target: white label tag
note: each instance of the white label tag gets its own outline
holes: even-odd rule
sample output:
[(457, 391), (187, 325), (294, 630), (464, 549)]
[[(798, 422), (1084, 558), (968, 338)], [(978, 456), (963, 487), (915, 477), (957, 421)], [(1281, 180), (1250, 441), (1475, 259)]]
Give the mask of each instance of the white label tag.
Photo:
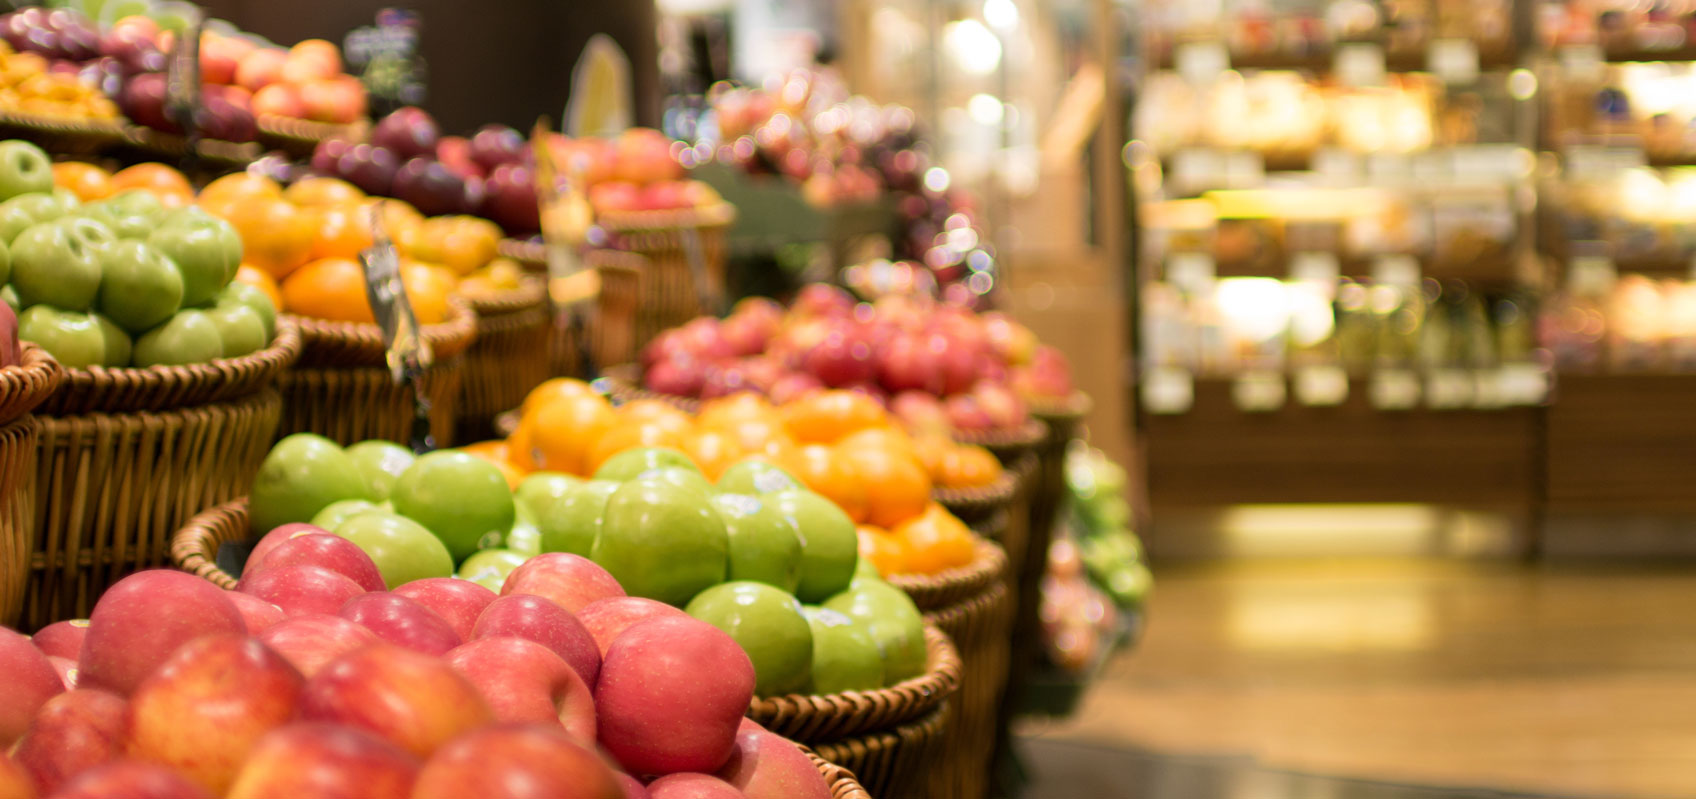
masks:
[(1367, 174), (1373, 183), (1391, 187), (1403, 186), (1412, 182), (1414, 176), (1413, 167), (1413, 160), (1409, 155), (1400, 153), (1373, 153), (1367, 156), (1366, 165)]
[(1542, 404), (1548, 396), (1550, 374), (1544, 367), (1533, 363), (1515, 363), (1502, 365), (1497, 372), (1497, 395), (1500, 402), (1505, 405), (1529, 406)]
[(1447, 84), (1471, 84), (1477, 80), (1480, 72), (1478, 51), (1475, 43), (1468, 39), (1436, 39), (1431, 42), (1427, 57), (1428, 69)]
[(1370, 386), (1371, 401), (1374, 407), (1386, 410), (1404, 410), (1414, 408), (1418, 403), (1421, 392), (1421, 386), (1417, 376), (1412, 371), (1403, 369), (1382, 369), (1372, 375)]
[(1379, 45), (1367, 43), (1350, 43), (1341, 45), (1336, 49), (1333, 67), (1339, 82), (1345, 86), (1358, 87), (1373, 87), (1385, 85), (1386, 71), (1384, 51)]
[(1363, 179), (1365, 167), (1364, 160), (1360, 154), (1340, 149), (1327, 148), (1316, 151), (1312, 160), (1312, 169), (1323, 178), (1326, 185), (1337, 186), (1352, 186), (1359, 185)]
[(1602, 78), (1605, 72), (1605, 59), (1601, 48), (1594, 44), (1573, 44), (1559, 48), (1558, 57), (1568, 77), (1577, 82), (1593, 82)]
[(1327, 407), (1340, 405), (1348, 398), (1349, 384), (1347, 374), (1340, 366), (1309, 366), (1298, 369), (1294, 376), (1294, 390), (1298, 402), (1306, 406)]
[(1177, 72), (1186, 80), (1198, 86), (1209, 86), (1223, 73), (1229, 69), (1229, 55), (1224, 42), (1186, 42), (1175, 47), (1174, 62)]
[(1468, 370), (1452, 368), (1433, 369), (1427, 376), (1426, 385), (1426, 404), (1433, 409), (1456, 409), (1470, 406), (1474, 401), (1474, 380)]
[(1258, 152), (1241, 151), (1228, 154), (1225, 163), (1225, 184), (1232, 188), (1241, 189), (1261, 188), (1265, 183), (1265, 169), (1263, 157)]
[(1205, 294), (1211, 287), (1215, 278), (1216, 266), (1212, 256), (1201, 253), (1186, 252), (1170, 254), (1167, 259), (1166, 280), (1184, 291), (1194, 294)]
[(1416, 258), (1408, 254), (1386, 254), (1375, 257), (1372, 268), (1372, 276), (1374, 281), (1380, 284), (1407, 287), (1414, 287), (1419, 284), (1421, 276), (1420, 266)]
[(1187, 370), (1173, 367), (1159, 367), (1150, 370), (1145, 374), (1141, 392), (1144, 406), (1150, 413), (1168, 415), (1186, 413), (1193, 405), (1194, 394), (1193, 377)]
[(1234, 380), (1232, 389), (1233, 399), (1238, 408), (1246, 412), (1267, 412), (1274, 411), (1282, 407), (1286, 400), (1286, 384), (1282, 374), (1268, 371), (1257, 371), (1241, 374)]
[(1605, 256), (1574, 256), (1569, 265), (1568, 285), (1574, 293), (1594, 296), (1609, 293), (1617, 281), (1617, 269), (1612, 259)]
[(1227, 165), (1225, 155), (1218, 150), (1203, 148), (1190, 148), (1177, 151), (1173, 156), (1171, 182), (1175, 190), (1182, 195), (1227, 185)]
[(1336, 283), (1340, 270), (1338, 259), (1334, 253), (1326, 252), (1297, 252), (1290, 257), (1289, 278), (1296, 281), (1319, 283), (1331, 287)]

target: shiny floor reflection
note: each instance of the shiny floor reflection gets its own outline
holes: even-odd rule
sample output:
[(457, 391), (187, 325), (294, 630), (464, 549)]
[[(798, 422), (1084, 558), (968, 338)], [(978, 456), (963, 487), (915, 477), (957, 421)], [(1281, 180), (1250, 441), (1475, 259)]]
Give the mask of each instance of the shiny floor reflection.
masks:
[[(1042, 746), (1050, 742), (1092, 743), (1203, 759), (1199, 768), (1242, 768), (1424, 786), (1469, 786), (1528, 794), (1606, 797), (1696, 796), (1696, 640), (1696, 569), (1608, 569), (1410, 562), (1338, 562), (1332, 561), (1157, 570), (1158, 588), (1141, 648), (1116, 661), (1073, 720), (1026, 722), (1021, 731)], [(1427, 794), (1331, 793), (1329, 788), (1260, 793), (1203, 793), (1147, 782), (1138, 799), (1185, 799), (1190, 796), (1414, 796)]]

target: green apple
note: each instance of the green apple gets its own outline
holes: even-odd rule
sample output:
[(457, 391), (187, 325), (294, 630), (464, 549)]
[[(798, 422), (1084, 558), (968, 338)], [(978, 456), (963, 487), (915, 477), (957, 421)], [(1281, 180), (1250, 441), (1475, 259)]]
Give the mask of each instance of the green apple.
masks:
[(387, 500), (396, 479), (413, 464), (417, 456), (410, 450), (395, 443), (381, 440), (367, 440), (352, 445), (346, 449), (346, 453), (363, 476), (371, 497), (378, 501)]
[(15, 288), (9, 284), (0, 287), (0, 301), (3, 301), (11, 307), (15, 313), (21, 309), (21, 302), (18, 298)]
[(90, 313), (102, 331), (104, 342), (104, 356), (102, 365), (111, 368), (130, 366), (132, 361), (133, 341), (129, 334), (114, 322), (98, 313)]
[(138, 241), (119, 241), (98, 249), (102, 275), (97, 303), (98, 311), (131, 334), (143, 333), (163, 323), (181, 308), (184, 295), (183, 279), (174, 262), (156, 249)]
[(261, 350), (267, 345), (268, 339), (264, 323), (257, 313), (247, 306), (238, 304), (214, 305), (204, 312), (217, 328), (223, 347), (222, 357), (231, 358), (243, 356)]
[(522, 481), (514, 493), (514, 499), (520, 510), (528, 513), (530, 519), (534, 521), (540, 520), (552, 503), (566, 494), (569, 490), (583, 482), (580, 478), (565, 473), (548, 471), (539, 471), (530, 474)]
[(103, 223), (119, 238), (146, 239), (161, 225), (165, 215), (165, 209), (155, 195), (148, 191), (137, 189), (124, 192), (84, 206), (78, 212)]
[(97, 247), (92, 246), (63, 226), (48, 222), (31, 226), (18, 235), (10, 246), (11, 264), (10, 284), (16, 287), (20, 299), (25, 307), (40, 304), (49, 304), (64, 310), (86, 311), (91, 307), (98, 293), (102, 271)]
[(865, 579), (882, 580), (884, 576), (879, 571), (873, 562), (869, 559), (863, 558), (858, 558), (853, 577), (854, 580)]
[(99, 249), (118, 240), (110, 228), (98, 220), (78, 215), (62, 216), (52, 221), (66, 229), (73, 237), (81, 240), (86, 244)]
[(536, 524), (520, 510), (515, 516), (514, 525), (505, 535), (501, 544), (508, 549), (530, 557), (542, 553), (542, 535)]
[(53, 195), (45, 193), (32, 193), (17, 196), (0, 203), (0, 238), (9, 244), (24, 230), (36, 224), (56, 220), (65, 215), (64, 207)]
[(373, 510), (350, 517), (337, 526), (332, 532), (355, 543), (373, 560), (387, 587), (392, 589), (419, 579), (453, 576), (453, 559), (442, 541), (417, 522), (400, 515), (379, 510)]
[(689, 602), (685, 610), (690, 616), (718, 627), (738, 642), (752, 661), (756, 674), (755, 695), (760, 696), (779, 696), (805, 691), (811, 676), (814, 645), (811, 628), (800, 604), (791, 594), (761, 582), (733, 581), (706, 588)]
[(51, 193), (52, 196), (66, 214), (71, 214), (80, 208), (82, 204), (81, 200), (76, 193), (64, 187), (55, 186)]
[(504, 548), (479, 550), (461, 564), (457, 574), (462, 578), (474, 580), (482, 575), (491, 574), (495, 576), (495, 586), (492, 590), (499, 594), (501, 584), (514, 569), (528, 560), (530, 556)]
[(732, 580), (761, 582), (793, 593), (799, 584), (802, 559), (802, 544), (800, 532), (794, 520), (765, 498), (742, 494), (717, 494), (711, 498), (726, 523), (729, 546), (728, 578)]
[(578, 483), (545, 507), (534, 518), (540, 534), (540, 549), (544, 552), (566, 552), (590, 558), (594, 543), (601, 530), (609, 499), (624, 483), (596, 479)]
[(628, 594), (682, 606), (702, 590), (724, 581), (727, 570), (728, 536), (724, 521), (705, 494), (657, 479), (640, 477), (621, 486), (609, 497), (602, 526), (592, 545), (591, 559), (609, 572), (622, 586)]
[(240, 264), (242, 253), (241, 241), (231, 224), (203, 213), (174, 212), (146, 238), (148, 243), (166, 254), (177, 264), (183, 275), (185, 305), (196, 306), (213, 301), (234, 276)]
[(267, 343), (275, 335), (277, 311), (268, 295), (259, 287), (239, 281), (226, 285), (217, 297), (217, 305), (239, 304), (250, 308), (258, 314), (264, 324)]
[(0, 244), (0, 285), (4, 285), (9, 280), (11, 268), (10, 249)]
[(375, 500), (358, 469), (342, 448), (330, 439), (310, 433), (297, 433), (284, 438), (274, 445), (260, 466), (250, 493), (249, 509), (250, 525), (253, 532), (262, 535), (283, 524), (308, 521), (333, 502), (348, 499)]
[(54, 187), (50, 161), (47, 155), (40, 147), (23, 140), (0, 141), (0, 199), (9, 199), (16, 196), (33, 192), (50, 193)]
[(686, 455), (676, 450), (667, 448), (634, 448), (618, 454), (607, 460), (595, 473), (594, 478), (622, 482), (630, 481), (649, 471), (667, 467), (676, 467), (698, 472), (699, 470)]
[(692, 490), (709, 497), (716, 493), (714, 486), (699, 472), (692, 467), (686, 468), (675, 466), (665, 466), (642, 473), (639, 477), (649, 477)]
[(389, 498), (398, 513), (419, 522), (440, 537), (456, 561), (505, 538), (514, 523), (515, 507), (510, 489), (502, 473), (489, 461), (459, 451), (443, 450), (421, 456), (395, 481)]
[(92, 314), (61, 310), (49, 305), (35, 305), (24, 310), (18, 317), (18, 337), (22, 340), (31, 341), (42, 347), (65, 367), (74, 368), (103, 365), (105, 356), (105, 337)]
[(134, 366), (143, 367), (158, 365), (178, 365), (207, 362), (222, 357), (224, 346), (217, 326), (204, 311), (187, 309), (178, 312), (164, 323), (143, 334), (136, 340), (133, 355)]
[(730, 493), (756, 495), (804, 489), (801, 483), (783, 469), (764, 460), (749, 459), (738, 462), (727, 468), (718, 481), (719, 490)]
[(808, 692), (815, 694), (833, 694), (852, 690), (861, 691), (878, 689), (885, 686), (883, 659), (877, 642), (872, 636), (869, 627), (833, 610), (817, 607), (805, 607), (805, 611), (813, 636), (813, 654), (812, 677)]
[(853, 577), (858, 557), (858, 535), (853, 521), (831, 501), (811, 491), (797, 490), (776, 493), (766, 497), (785, 515), (793, 519), (801, 535), (802, 559), (800, 581), (796, 594), (805, 602), (816, 603), (834, 595), (846, 588)]
[(923, 631), (923, 618), (911, 599), (902, 591), (882, 581), (867, 581), (826, 601), (824, 607), (842, 614), (864, 625), (876, 642), (883, 657), (885, 683), (890, 685), (922, 674), (926, 665), (927, 654)]
[(333, 530), (346, 520), (357, 514), (380, 509), (376, 504), (365, 498), (339, 500), (328, 505), (312, 517), (309, 523), (325, 530)]

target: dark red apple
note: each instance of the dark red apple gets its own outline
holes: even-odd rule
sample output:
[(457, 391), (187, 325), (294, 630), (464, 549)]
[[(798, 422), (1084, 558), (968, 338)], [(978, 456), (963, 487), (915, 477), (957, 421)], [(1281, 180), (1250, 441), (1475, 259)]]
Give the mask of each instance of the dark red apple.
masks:
[(470, 141), (464, 137), (446, 136), (438, 140), (435, 152), (436, 158), (456, 174), (464, 178), (485, 176), (487, 172), (470, 157)]
[(877, 367), (868, 329), (858, 322), (844, 320), (838, 322), (819, 344), (803, 354), (801, 360), (802, 369), (816, 377), (827, 386), (842, 387), (869, 381), (876, 377)]
[(434, 156), (440, 139), (439, 127), (431, 115), (418, 107), (407, 106), (396, 110), (381, 119), (372, 129), (370, 140), (374, 145), (390, 149), (403, 159)]
[(492, 173), (501, 165), (517, 163), (522, 159), (525, 141), (522, 135), (516, 130), (508, 126), (496, 124), (490, 124), (479, 128), (470, 139), (469, 152), (470, 158), (486, 171)]
[(512, 235), (532, 233), (540, 229), (538, 200), (535, 192), (534, 173), (531, 168), (517, 163), (506, 163), (494, 168), (485, 182), (484, 212)]
[(465, 179), (456, 174), (445, 165), (432, 158), (419, 157), (406, 161), (394, 175), (391, 195), (412, 205), (427, 216), (451, 215), (468, 213)]
[(644, 384), (651, 391), (663, 394), (686, 397), (695, 397), (700, 396), (707, 377), (705, 364), (697, 359), (685, 357), (658, 362), (644, 374)]
[(388, 149), (362, 143), (349, 148), (338, 158), (335, 173), (369, 194), (389, 196), (399, 164), (395, 154)]
[(354, 144), (344, 139), (331, 138), (320, 141), (315, 148), (310, 163), (313, 170), (318, 173), (328, 176), (339, 176), (339, 160)]

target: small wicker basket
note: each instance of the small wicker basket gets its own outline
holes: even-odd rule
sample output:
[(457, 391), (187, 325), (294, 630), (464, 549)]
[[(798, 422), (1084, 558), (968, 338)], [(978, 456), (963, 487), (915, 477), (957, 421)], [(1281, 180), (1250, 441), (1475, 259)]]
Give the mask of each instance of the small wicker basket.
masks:
[(31, 525), (35, 516), (36, 496), (34, 477), (39, 434), (37, 421), (29, 412), (55, 390), (63, 376), (63, 370), (45, 351), (31, 344), (25, 344), (21, 364), (0, 369), (0, 626), (16, 627), (20, 619), (30, 575), (30, 548), (34, 538)]
[(529, 391), (549, 377), (550, 318), (544, 280), (527, 276), (518, 288), (489, 294), (470, 295), (466, 298), (477, 315), (475, 339), (466, 353), (457, 407), (458, 425), (468, 439), (485, 438), (494, 416), (520, 405)]

